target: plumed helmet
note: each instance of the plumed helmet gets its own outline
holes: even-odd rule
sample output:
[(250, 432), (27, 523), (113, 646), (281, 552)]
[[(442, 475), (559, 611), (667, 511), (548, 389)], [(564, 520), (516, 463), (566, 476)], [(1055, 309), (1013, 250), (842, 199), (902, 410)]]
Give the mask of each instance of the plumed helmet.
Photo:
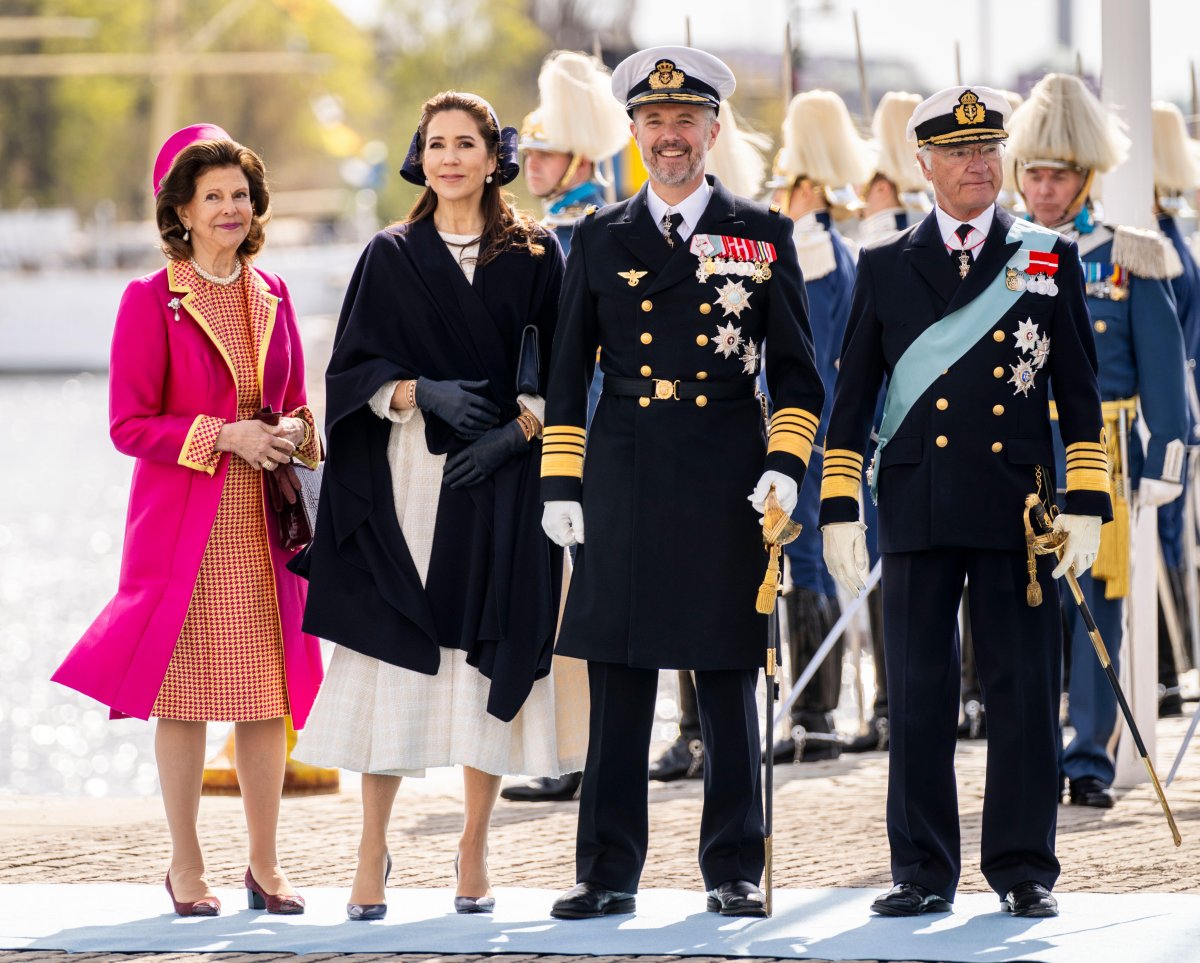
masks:
[(762, 191), (767, 167), (766, 152), (770, 145), (769, 137), (746, 127), (739, 121), (729, 101), (722, 101), (718, 114), (720, 129), (716, 142), (706, 156), (706, 172), (715, 175), (732, 194), (748, 198), (756, 198)]
[(913, 112), (921, 100), (920, 95), (904, 92), (887, 92), (879, 102), (872, 121), (872, 146), (875, 156), (875, 171), (893, 183), (899, 193), (913, 193), (926, 191), (927, 185), (915, 159), (916, 141), (908, 139), (907, 128)]
[(864, 142), (857, 132), (845, 104), (837, 94), (827, 90), (814, 90), (797, 94), (789, 104), (783, 125), (783, 146), (776, 161), (776, 172), (791, 180), (804, 176), (817, 184), (833, 187), (850, 184), (859, 185), (868, 180), (872, 172), (870, 155)]
[(1161, 192), (1170, 194), (1189, 193), (1198, 187), (1198, 173), (1183, 115), (1179, 108), (1173, 103), (1159, 101), (1152, 104), (1152, 138), (1156, 188)]
[(1119, 165), (1127, 156), (1130, 144), (1122, 122), (1103, 105), (1080, 78), (1069, 74), (1049, 73), (1033, 87), (1028, 99), (1015, 111), (1009, 123), (1009, 152), (1018, 170), (1023, 167), (1053, 167), (1103, 173)]
[(606, 159), (621, 150), (629, 140), (629, 117), (611, 95), (611, 76), (601, 63), (594, 58), (574, 51), (558, 51), (550, 55), (543, 64), (538, 80), (540, 104), (521, 127), (520, 148), (560, 151), (594, 161)]

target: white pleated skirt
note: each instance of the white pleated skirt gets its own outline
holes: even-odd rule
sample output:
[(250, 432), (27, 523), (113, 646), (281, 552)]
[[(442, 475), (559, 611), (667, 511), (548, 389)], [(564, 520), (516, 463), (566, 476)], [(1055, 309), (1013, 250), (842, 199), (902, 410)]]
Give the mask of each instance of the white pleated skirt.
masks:
[[(555, 655), (550, 675), (536, 682), (515, 719), (508, 724), (486, 713), (490, 681), (467, 663), (465, 651), (442, 648), (440, 669), (434, 676), (398, 667), (335, 644), (323, 684), (291, 756), (311, 765), (371, 773), (421, 777), (427, 768), (465, 765), (496, 775), (555, 776), (582, 769), (587, 749), (589, 698), (586, 662)], [(396, 412), (388, 407), (395, 383), (382, 385), (370, 405), (377, 415), (393, 422), (388, 447), (396, 514), (423, 585), (428, 570), (445, 456), (430, 454), (425, 446), (423, 417), (419, 411)]]

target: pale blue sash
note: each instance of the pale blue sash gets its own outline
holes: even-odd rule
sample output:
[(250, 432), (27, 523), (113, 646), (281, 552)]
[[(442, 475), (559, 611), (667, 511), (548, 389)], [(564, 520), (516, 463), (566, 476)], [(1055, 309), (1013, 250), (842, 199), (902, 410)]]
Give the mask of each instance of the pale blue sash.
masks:
[(933, 324), (911, 343), (894, 367), (885, 400), (883, 416), (870, 479), (872, 498), (877, 500), (881, 453), (916, 402), (943, 372), (962, 357), (985, 336), (992, 326), (1025, 292), (1008, 289), (1006, 282), (1006, 268), (1027, 269), (1030, 251), (1049, 252), (1061, 236), (1055, 232), (1031, 223), (1015, 220), (1007, 233), (1005, 243), (1020, 241), (1021, 247), (976, 298)]

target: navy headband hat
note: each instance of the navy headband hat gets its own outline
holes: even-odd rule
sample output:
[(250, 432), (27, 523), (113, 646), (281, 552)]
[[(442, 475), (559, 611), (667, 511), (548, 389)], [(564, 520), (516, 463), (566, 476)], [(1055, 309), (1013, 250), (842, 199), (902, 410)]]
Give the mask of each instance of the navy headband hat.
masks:
[[(461, 96), (478, 101), (485, 106), (494, 125), (499, 132), (498, 159), (496, 175), (501, 185), (506, 185), (515, 179), (520, 171), (518, 159), (518, 131), (512, 127), (501, 127), (495, 111), (487, 101), (472, 94), (462, 94)], [(428, 186), (421, 164), (420, 128), (414, 133), (404, 161), (399, 171), (403, 179), (417, 186)]]

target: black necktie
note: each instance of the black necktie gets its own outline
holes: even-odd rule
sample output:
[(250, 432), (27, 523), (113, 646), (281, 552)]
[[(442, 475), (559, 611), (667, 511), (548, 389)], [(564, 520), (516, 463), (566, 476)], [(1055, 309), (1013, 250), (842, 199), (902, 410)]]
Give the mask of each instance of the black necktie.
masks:
[(682, 243), (682, 239), (677, 230), (684, 219), (679, 212), (664, 212), (663, 218), (660, 223), (660, 228), (662, 235), (668, 246), (674, 248), (677, 243)]
[(966, 278), (971, 265), (971, 254), (965, 247), (966, 239), (974, 229), (970, 224), (962, 223), (953, 232), (958, 238), (961, 245), (959, 249), (953, 249), (949, 252), (953, 263), (959, 274), (960, 280)]

